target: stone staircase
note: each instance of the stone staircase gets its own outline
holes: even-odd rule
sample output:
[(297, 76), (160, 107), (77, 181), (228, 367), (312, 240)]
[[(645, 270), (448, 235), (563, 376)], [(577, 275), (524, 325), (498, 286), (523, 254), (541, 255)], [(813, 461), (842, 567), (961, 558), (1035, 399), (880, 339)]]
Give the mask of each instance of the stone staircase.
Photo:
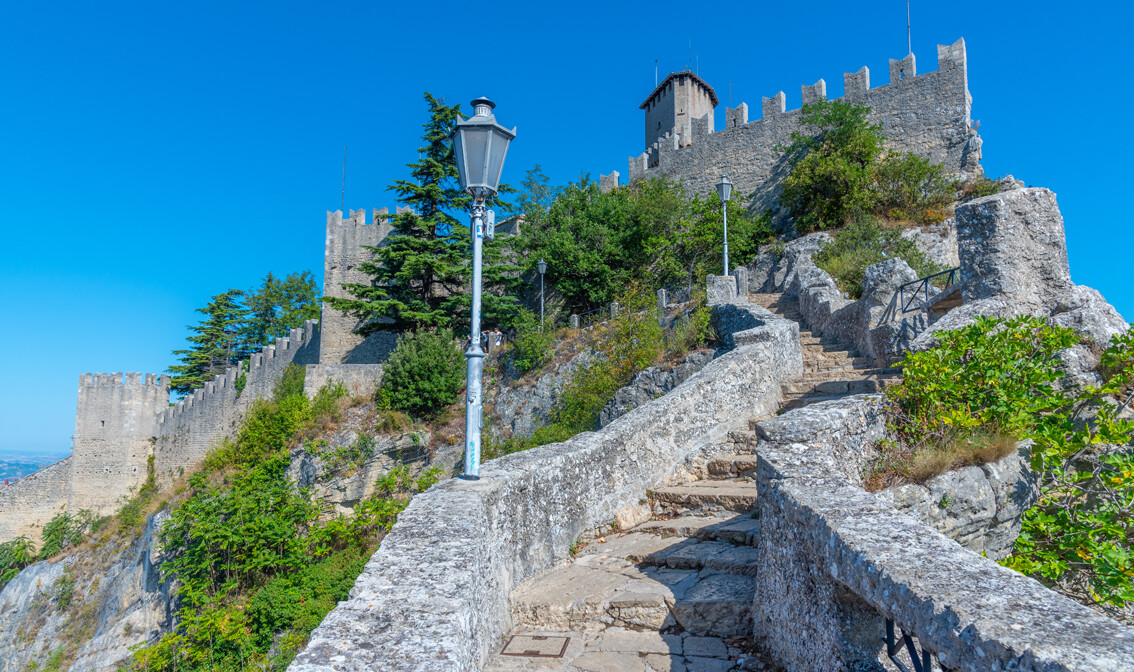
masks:
[[(571, 562), (523, 582), (511, 595), (513, 632), (483, 668), (488, 672), (509, 672), (519, 670), (556, 670), (562, 672), (718, 672), (775, 669), (752, 642), (749, 615), (756, 588), (757, 550), (760, 522), (755, 516), (757, 424), (765, 418), (749, 418), (746, 430), (730, 430), (726, 444), (716, 446), (716, 456), (693, 469), (694, 481), (655, 489), (648, 494), (653, 519), (627, 531), (612, 530), (577, 547)], [(873, 369), (870, 361), (857, 357), (848, 346), (815, 336), (800, 325), (804, 372), (800, 378), (783, 384), (784, 410), (847, 395), (878, 391), (897, 379), (894, 371)], [(780, 294), (755, 294), (749, 299), (790, 320), (801, 321), (797, 302), (785, 300)]]
[(797, 300), (789, 299), (778, 293), (750, 294), (748, 298), (751, 302), (764, 307), (776, 314), (799, 323), (804, 372), (800, 378), (783, 384), (784, 403), (781, 410), (786, 411), (820, 401), (835, 399), (848, 395), (878, 392), (899, 381), (899, 372), (894, 369), (874, 367), (872, 359), (857, 356), (851, 346), (826, 338), (815, 336), (803, 323)]
[[(579, 547), (571, 563), (522, 583), (512, 594), (512, 617), (515, 630), (484, 669), (491, 672), (527, 670), (662, 672), (723, 672), (736, 669), (772, 669), (750, 645), (751, 624), (747, 616), (754, 598), (759, 522), (753, 515), (757, 488), (751, 477), (756, 468), (754, 425), (761, 417), (749, 421), (750, 430), (731, 432), (728, 441), (734, 453), (717, 456), (701, 466), (702, 480), (661, 488), (648, 493), (654, 519), (625, 532), (614, 530)], [(542, 647), (559, 656), (531, 655)]]

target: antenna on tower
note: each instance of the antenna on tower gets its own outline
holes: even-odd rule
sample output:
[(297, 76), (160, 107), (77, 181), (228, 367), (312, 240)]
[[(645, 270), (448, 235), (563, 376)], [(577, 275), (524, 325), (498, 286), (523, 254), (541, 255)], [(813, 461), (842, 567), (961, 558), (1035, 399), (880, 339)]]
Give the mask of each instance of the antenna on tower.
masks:
[(658, 83), (658, 59), (655, 59), (655, 88), (657, 87)]
[(908, 49), (907, 53), (912, 53), (912, 43), (910, 27), (910, 0), (907, 0), (907, 39)]
[(346, 165), (346, 153), (348, 147), (344, 146), (343, 161), (342, 178), (342, 182), (341, 201), (340, 210), (345, 210), (345, 187)]

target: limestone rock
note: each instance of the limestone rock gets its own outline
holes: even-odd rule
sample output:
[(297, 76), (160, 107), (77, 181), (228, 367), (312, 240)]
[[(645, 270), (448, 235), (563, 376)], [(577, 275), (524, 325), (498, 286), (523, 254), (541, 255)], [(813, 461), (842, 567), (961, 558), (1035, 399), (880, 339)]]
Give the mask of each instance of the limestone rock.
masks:
[(959, 256), (956, 225), (956, 220), (953, 216), (937, 224), (922, 226), (916, 226), (903, 230), (900, 236), (904, 239), (910, 240), (929, 260), (944, 268), (951, 268), (959, 266)]
[(636, 374), (628, 385), (616, 391), (613, 397), (601, 410), (597, 429), (604, 427), (615, 419), (639, 406), (667, 393), (702, 368), (713, 359), (713, 352), (709, 351), (691, 353), (678, 365), (667, 371), (654, 365)]

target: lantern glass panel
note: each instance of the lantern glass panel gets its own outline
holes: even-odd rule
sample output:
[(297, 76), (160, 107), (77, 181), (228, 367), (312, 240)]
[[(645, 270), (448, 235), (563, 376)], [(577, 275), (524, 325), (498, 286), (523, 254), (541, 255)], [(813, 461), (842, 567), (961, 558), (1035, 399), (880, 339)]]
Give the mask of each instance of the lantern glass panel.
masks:
[(486, 156), (489, 149), (489, 138), (491, 134), (491, 128), (484, 126), (466, 126), (461, 129), (464, 144), (465, 154), (464, 160), (466, 171), (466, 187), (480, 187), (485, 186), (486, 182), (484, 170), (486, 162)]

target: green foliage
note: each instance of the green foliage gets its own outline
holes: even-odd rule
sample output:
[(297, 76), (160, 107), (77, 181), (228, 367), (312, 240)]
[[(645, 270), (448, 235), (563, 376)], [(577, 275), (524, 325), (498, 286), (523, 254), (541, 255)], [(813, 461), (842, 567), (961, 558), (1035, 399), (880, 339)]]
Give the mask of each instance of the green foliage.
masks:
[[(1117, 418), (1112, 398), (1134, 383), (1134, 331), (1113, 338), (1102, 358), (1106, 382), (1068, 398), (1054, 384), (1062, 374), (1056, 353), (1080, 341), (1072, 330), (1047, 324), (1043, 319), (1025, 316), (1005, 320), (982, 317), (966, 328), (937, 334), (940, 345), (928, 351), (908, 354), (903, 363), (904, 383), (886, 391), (892, 405), (892, 427), (904, 442), (912, 445), (965, 439), (976, 432), (993, 430), (1033, 440), (1032, 465), (1040, 477), (1041, 499), (1023, 515), (1023, 529), (1013, 553), (1003, 564), (1037, 578), (1077, 598), (1117, 612), (1134, 597), (1134, 560), (1132, 556), (1134, 501), (1134, 455), (1124, 448), (1134, 437), (1134, 423)], [(1072, 410), (1087, 405), (1101, 410), (1093, 422), (1077, 425), (1072, 419)]]
[[(611, 303), (626, 287), (637, 284), (653, 288), (677, 284), (688, 286), (701, 281), (706, 273), (721, 273), (723, 228), (720, 203), (716, 196), (688, 199), (681, 187), (662, 178), (642, 181), (603, 194), (596, 183), (584, 179), (561, 190), (549, 208), (530, 211), (526, 225), (526, 242), (530, 271), (540, 257), (549, 260), (546, 280), (572, 312), (581, 312)], [(773, 234), (766, 217), (749, 217), (738, 200), (729, 203), (730, 263), (737, 266), (752, 259), (759, 244), (770, 240)]]
[[(410, 179), (393, 181), (390, 188), (397, 193), (399, 201), (413, 208), (392, 218), (393, 230), (380, 247), (367, 247), (374, 257), (358, 269), (372, 276), (372, 282), (343, 285), (354, 298), (326, 298), (327, 303), (364, 320), (360, 334), (393, 327), (399, 329), (454, 328), (468, 324), (470, 298), (468, 294), (471, 252), (467, 225), (451, 213), (464, 211), (470, 198), (460, 190), (451, 136), (459, 116), (459, 105), (448, 106), (430, 94), (425, 94), (430, 116), (424, 128), (418, 161), (410, 164)], [(506, 262), (504, 252), (513, 242), (502, 238), (484, 243), (484, 288), (482, 313), (486, 322), (505, 322), (518, 305), (512, 290), (519, 281), (516, 267)]]
[[(344, 599), (383, 534), (389, 530), (413, 493), (435, 484), (442, 472), (436, 468), (424, 471), (414, 483), (403, 465), (379, 478), (375, 494), (358, 503), (351, 514), (331, 517), (329, 509), (287, 479), (288, 451), (309, 425), (331, 410), (319, 411), (320, 397), (334, 401), (345, 393), (341, 384), (328, 384), (310, 403), (302, 393), (302, 379), (292, 375), (277, 387), (275, 396), (256, 407), (238, 433), (237, 447), (227, 446), (210, 458), (212, 469), (191, 476), (189, 497), (175, 508), (159, 533), (169, 559), (161, 569), (176, 578), (180, 603), (176, 629), (134, 653), (131, 670), (154, 672), (263, 669), (284, 671), (311, 631), (338, 602)], [(373, 439), (361, 436), (345, 457), (355, 462), (373, 448)]]
[(120, 530), (128, 532), (139, 530), (145, 523), (146, 516), (150, 506), (157, 494), (157, 487), (154, 470), (154, 457), (152, 453), (147, 460), (147, 479), (133, 496), (127, 499), (116, 515)]
[(373, 436), (365, 433), (360, 433), (354, 442), (338, 447), (333, 450), (326, 450), (326, 441), (320, 441), (314, 444), (308, 443), (305, 447), (308, 453), (319, 457), (322, 461), (327, 474), (339, 472), (352, 473), (360, 467), (373, 456), (376, 443)]
[(678, 319), (665, 338), (665, 352), (668, 357), (675, 358), (683, 356), (695, 348), (706, 345), (717, 339), (711, 324), (711, 309), (706, 305), (704, 292), (700, 292), (695, 298), (695, 307), (692, 311)]
[(271, 342), (277, 338), (287, 337), (291, 329), (302, 326), (306, 320), (318, 319), (320, 314), (319, 296), (315, 279), (310, 270), (299, 273), (291, 273), (282, 281), (269, 272), (258, 288), (243, 293), (246, 309), (246, 319), (241, 328), (242, 356), (245, 357), (259, 350), (260, 346)]
[(538, 369), (551, 359), (556, 333), (549, 319), (542, 323), (535, 314), (525, 309), (521, 309), (513, 323), (513, 327), (516, 331), (516, 336), (513, 342), (512, 361), (521, 372), (526, 372)]
[(911, 240), (901, 238), (899, 229), (885, 226), (869, 216), (863, 216), (854, 223), (835, 232), (834, 241), (812, 256), (816, 265), (833, 276), (841, 289), (854, 299), (860, 298), (862, 293), (862, 281), (867, 267), (893, 257), (902, 258), (921, 278), (944, 269), (927, 259)]
[(277, 402), (282, 401), (290, 397), (302, 396), (304, 391), (306, 367), (299, 365), (290, 362), (284, 369), (279, 380), (278, 380), (273, 388), (273, 399)]
[(870, 108), (865, 105), (836, 100), (811, 103), (802, 108), (801, 121), (804, 131), (793, 132), (791, 144), (784, 149), (792, 165), (791, 172), (784, 181), (779, 203), (792, 215), (797, 231), (806, 232), (835, 228), (847, 223), (856, 215), (870, 212), (874, 206), (873, 166), (882, 151), (881, 127), (866, 121)]
[(0, 590), (24, 568), (36, 560), (37, 556), (34, 541), (22, 535), (0, 545)]
[(432, 417), (445, 407), (454, 402), (464, 383), (463, 357), (457, 348), (452, 331), (442, 330), (438, 331), (422, 331), (404, 334), (398, 338), (397, 345), (384, 367), (380, 395), (389, 408), (407, 412), (424, 417)]
[(43, 542), (39, 554), (39, 559), (48, 559), (79, 544), (95, 519), (93, 512), (85, 510), (74, 516), (64, 511), (57, 514), (44, 526), (41, 534)]
[(889, 155), (879, 162), (875, 170), (874, 184), (876, 209), (879, 213), (891, 219), (926, 224), (941, 222), (946, 216), (946, 208), (953, 199), (954, 190), (952, 181), (947, 177), (943, 166), (922, 158), (912, 153)]
[(198, 324), (187, 327), (193, 333), (188, 339), (190, 346), (186, 349), (172, 351), (182, 362), (168, 368), (172, 375), (170, 389), (177, 393), (186, 394), (199, 387), (237, 361), (243, 352), (239, 335), (245, 312), (239, 302), (243, 293), (239, 290), (231, 289), (214, 297), (205, 307), (196, 310), (206, 317)]

